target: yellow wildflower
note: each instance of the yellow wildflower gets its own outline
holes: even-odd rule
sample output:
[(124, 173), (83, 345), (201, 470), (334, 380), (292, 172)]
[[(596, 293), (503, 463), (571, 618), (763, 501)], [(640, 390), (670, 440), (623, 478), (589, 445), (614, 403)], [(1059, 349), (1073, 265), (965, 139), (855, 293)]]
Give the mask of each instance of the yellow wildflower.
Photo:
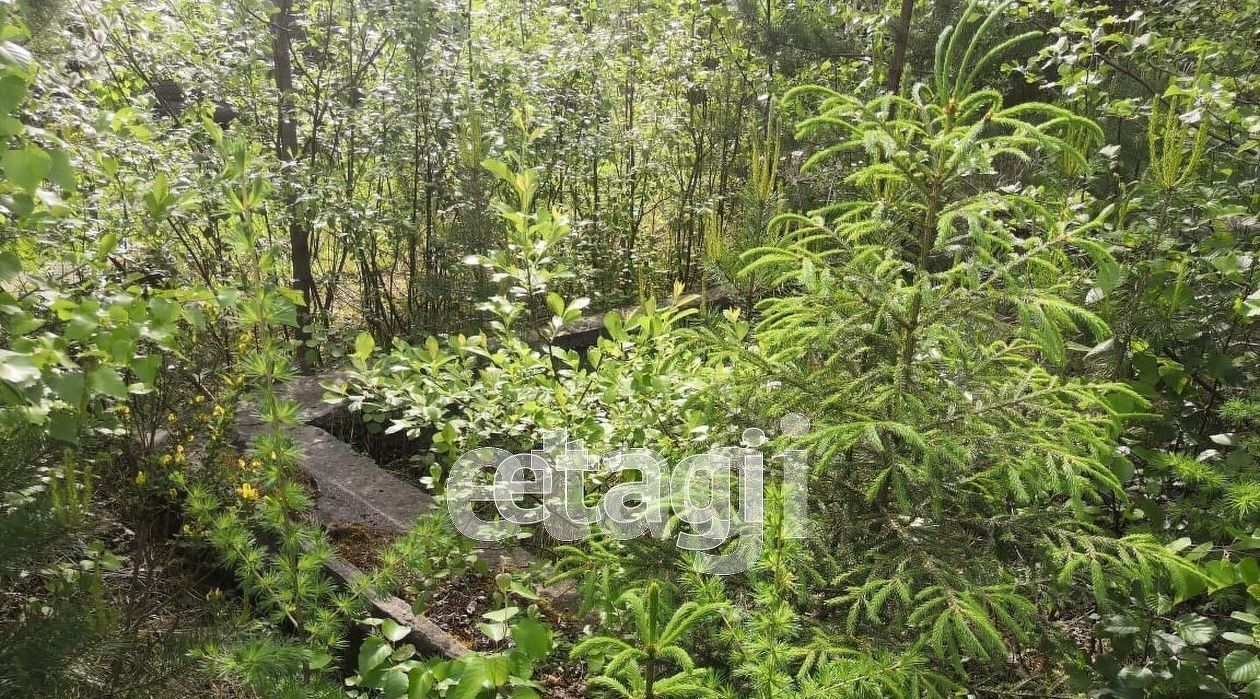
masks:
[(205, 400), (205, 396), (202, 394), (197, 394), (194, 398), (194, 403), (199, 404), (203, 403)]
[(135, 484), (142, 487), (147, 483), (147, 475), (145, 471), (141, 470), (136, 473), (134, 480)]
[(250, 483), (243, 483), (235, 490), (241, 498), (245, 500), (254, 500), (258, 498), (260, 494), (258, 490)]
[(215, 417), (221, 417), (225, 415), (225, 411), (221, 405), (215, 405), (212, 412)]
[(171, 462), (172, 458), (170, 454), (163, 454), (160, 458), (160, 464), (164, 466), (169, 465)]
[(236, 462), (237, 467), (243, 470), (246, 468), (247, 464), (244, 458), (238, 458)]

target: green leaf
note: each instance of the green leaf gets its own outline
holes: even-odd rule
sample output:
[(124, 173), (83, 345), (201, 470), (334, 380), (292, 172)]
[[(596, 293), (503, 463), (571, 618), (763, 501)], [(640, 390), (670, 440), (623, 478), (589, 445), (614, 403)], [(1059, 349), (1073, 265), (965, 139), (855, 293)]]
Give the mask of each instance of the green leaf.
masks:
[(1228, 631), (1221, 634), (1222, 639), (1238, 644), (1254, 646), (1256, 643), (1254, 638), (1252, 635), (1236, 632)]
[(363, 641), (358, 654), (358, 672), (361, 676), (371, 672), (381, 665), (391, 654), (392, 650), (380, 637), (371, 636)]
[(39, 369), (28, 356), (7, 350), (0, 349), (0, 380), (20, 386), (24, 386), (38, 379), (41, 374)]
[(125, 398), (128, 394), (127, 386), (118, 372), (113, 367), (97, 367), (88, 374), (87, 383), (94, 392), (110, 396), (119, 399)]
[(554, 292), (549, 292), (546, 297), (546, 304), (549, 310), (556, 316), (563, 316), (565, 308), (563, 298)]
[(63, 150), (55, 150), (50, 153), (51, 161), (51, 168), (48, 176), (49, 180), (68, 192), (73, 191), (76, 187), (76, 175), (68, 155)]
[(57, 395), (64, 401), (73, 406), (78, 406), (84, 394), (85, 380), (83, 372), (75, 371), (61, 374), (51, 378), (48, 382)]
[(21, 261), (15, 253), (7, 251), (0, 251), (0, 283), (10, 281), (15, 278), (21, 273), (22, 267)]
[(623, 327), (622, 317), (619, 312), (614, 311), (606, 314), (604, 318), (604, 326), (614, 340), (623, 341), (626, 337), (626, 333)]
[(506, 638), (508, 630), (507, 625), (502, 623), (490, 624), (482, 623), (477, 626), (486, 637), (494, 643), (498, 643)]
[(365, 360), (370, 357), (375, 348), (375, 341), (371, 334), (366, 332), (362, 332), (357, 336), (354, 344), (355, 348), (353, 357), (361, 360)]
[(78, 442), (78, 421), (72, 411), (58, 410), (50, 413), (47, 431), (52, 438), (62, 442), (72, 444)]
[(1193, 614), (1185, 614), (1174, 621), (1174, 629), (1178, 635), (1190, 645), (1203, 645), (1208, 643), (1215, 637), (1217, 629), (1214, 623), (1209, 619), (1201, 615)]
[(31, 53), (25, 48), (18, 44), (8, 41), (0, 41), (0, 66), (12, 66), (22, 69), (26, 69), (30, 67), (33, 61)]
[(1260, 289), (1258, 289), (1248, 296), (1243, 302), (1244, 312), (1247, 317), (1251, 317), (1260, 316)]
[(148, 355), (136, 359), (131, 363), (131, 367), (140, 381), (146, 385), (153, 386), (156, 380), (157, 371), (160, 366), (162, 358), (160, 355)]
[(453, 690), (448, 691), (448, 699), (477, 699), (483, 690), (494, 685), (489, 685), (485, 664), (481, 658), (475, 656), (466, 660), (466, 665), (458, 683)]
[(25, 80), (19, 76), (10, 74), (0, 79), (0, 114), (7, 114), (16, 108), (26, 96), (27, 84)]
[(1156, 678), (1153, 671), (1149, 668), (1143, 667), (1134, 667), (1130, 666), (1122, 669), (1117, 673), (1117, 677), (1126, 689), (1143, 689), (1150, 686), (1154, 683)]
[(1251, 651), (1235, 650), (1227, 654), (1222, 661), (1222, 667), (1231, 681), (1239, 683), (1248, 683), (1260, 678), (1260, 661)]
[(514, 606), (508, 606), (501, 609), (491, 611), (483, 614), (482, 616), (489, 621), (495, 623), (505, 623), (519, 613), (520, 609)]
[(507, 657), (503, 655), (494, 655), (486, 658), (485, 666), (487, 679), (493, 687), (500, 687), (506, 685), (509, 681), (511, 677), (509, 661)]
[(0, 114), (0, 137), (5, 137), (18, 135), (24, 132), (25, 126), (17, 119), (8, 115)]
[(408, 699), (427, 699), (431, 694), (435, 680), (434, 673), (428, 668), (423, 666), (412, 669), (409, 674), (409, 684)]
[(508, 182), (514, 181), (512, 175), (506, 164), (500, 161), (492, 159), (486, 159), (481, 162), (482, 167), (497, 177)]
[(411, 631), (410, 627), (400, 624), (391, 619), (385, 619), (381, 626), (381, 632), (391, 643), (396, 643), (406, 637)]
[(409, 687), (409, 682), (408, 675), (401, 670), (395, 668), (387, 672), (382, 688), (384, 699), (401, 699), (407, 696)]
[(1114, 261), (1108, 260), (1100, 263), (1098, 268), (1097, 283), (1099, 288), (1105, 293), (1110, 293), (1118, 285), (1122, 278), (1122, 267)]
[(1241, 560), (1236, 566), (1237, 573), (1242, 582), (1249, 585), (1252, 584), (1260, 583), (1260, 561), (1253, 557), (1249, 557)]
[(527, 616), (514, 624), (512, 628), (511, 635), (513, 640), (519, 648), (535, 661), (541, 661), (549, 655), (552, 649), (552, 639), (550, 630), (537, 620)]
[(48, 153), (37, 147), (28, 145), (24, 148), (7, 151), (0, 159), (0, 167), (4, 172), (6, 177), (29, 193), (33, 194), (47, 175), (52, 171), (52, 160)]
[(539, 596), (534, 590), (519, 580), (513, 580), (510, 586), (510, 590), (519, 597), (529, 600), (538, 600)]
[(113, 230), (102, 235), (98, 241), (97, 246), (96, 258), (99, 260), (105, 260), (116, 248), (119, 241), (119, 235)]

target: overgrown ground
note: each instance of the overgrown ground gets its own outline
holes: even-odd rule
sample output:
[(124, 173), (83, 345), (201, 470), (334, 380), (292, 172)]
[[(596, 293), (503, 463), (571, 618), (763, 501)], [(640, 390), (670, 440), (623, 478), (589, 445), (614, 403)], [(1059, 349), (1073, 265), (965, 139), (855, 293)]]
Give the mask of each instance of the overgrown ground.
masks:
[[(1260, 148), (1259, 9), (1254, 2), (1047, 3), (1043, 2), (450, 2), (446, 0), (0, 1), (0, 695), (26, 697), (655, 697), (1260, 696), (1260, 603), (1257, 351)], [(587, 449), (583, 505), (623, 496), (625, 522), (569, 536), (556, 509), (501, 544), (535, 560), (510, 564), (462, 534), (443, 510), (400, 527), (327, 525), (314, 506), (324, 495), (298, 440), (303, 412), (284, 387), (299, 376), (336, 371), (325, 398), (340, 407), (324, 428), (444, 505), (463, 495), (465, 454), (575, 459), (556, 434)], [(704, 540), (700, 503), (653, 491), (650, 464), (610, 456), (622, 449), (650, 450), (661, 464), (711, 466), (697, 490), (732, 527)], [(370, 600), (396, 594), (469, 647), (461, 658), (426, 657)], [(364, 579), (341, 586), (324, 569), (336, 557), (355, 564)], [(603, 321), (579, 346), (564, 333)]]

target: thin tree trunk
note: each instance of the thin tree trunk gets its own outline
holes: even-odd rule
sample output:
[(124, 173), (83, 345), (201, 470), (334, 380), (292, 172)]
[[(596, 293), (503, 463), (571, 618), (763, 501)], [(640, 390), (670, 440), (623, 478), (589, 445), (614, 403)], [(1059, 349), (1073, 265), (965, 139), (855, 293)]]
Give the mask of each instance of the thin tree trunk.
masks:
[[(273, 0), (278, 10), (271, 23), (275, 82), (279, 95), (277, 120), (278, 128), (276, 147), (277, 156), (282, 165), (291, 168), (298, 149), (297, 130), (293, 102), (295, 96), (291, 60), (292, 0)], [(305, 306), (298, 308), (296, 337), (302, 344), (298, 351), (298, 361), (303, 371), (310, 371), (319, 355), (316, 349), (305, 346), (310, 337), (311, 311), (315, 291), (310, 246), (310, 230), (297, 205), (297, 190), (289, 179), (295, 175), (291, 172), (285, 175), (285, 201), (290, 214), (289, 228), (292, 262), (292, 282), (302, 295)]]
[(890, 92), (895, 93), (899, 90), (905, 66), (907, 49), (915, 0), (901, 0), (899, 20), (894, 35), (894, 44), (893, 53), (890, 61), (885, 88)]

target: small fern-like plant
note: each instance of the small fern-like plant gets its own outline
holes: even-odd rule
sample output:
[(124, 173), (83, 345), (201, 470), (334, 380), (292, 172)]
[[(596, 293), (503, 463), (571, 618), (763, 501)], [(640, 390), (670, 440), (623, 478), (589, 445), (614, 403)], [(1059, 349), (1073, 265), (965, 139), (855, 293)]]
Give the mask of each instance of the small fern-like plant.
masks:
[(260, 424), (249, 440), (248, 452), (237, 464), (179, 479), (188, 488), (186, 532), (209, 545), (236, 575), (255, 608), (280, 627), (297, 630), (309, 640), (313, 659), (341, 646), (347, 619), (357, 615), (364, 602), (353, 594), (337, 592), (321, 567), (334, 553), (322, 530), (307, 517), (313, 503), (297, 474), (302, 451), (288, 430), (297, 424), (298, 404), (280, 395), (279, 387), (297, 373), (280, 330), (297, 322), (295, 292), (277, 285), (276, 252), (266, 239), (259, 212), (266, 205), (267, 180), (255, 172), (255, 153), (246, 142), (225, 139), (219, 142), (225, 162), (224, 191), (232, 217), (231, 246), (247, 273), (234, 322), (242, 335), (239, 380), (253, 388), (253, 404)]
[[(711, 697), (717, 695), (709, 679), (711, 672), (707, 669), (698, 667), (680, 642), (689, 629), (708, 616), (721, 612), (727, 606), (719, 602), (701, 603), (689, 601), (670, 612), (662, 601), (659, 585), (653, 581), (643, 590), (632, 590), (622, 595), (619, 602), (625, 609), (633, 630), (633, 641), (606, 635), (594, 636), (583, 640), (572, 648), (572, 656), (605, 658), (601, 674), (590, 679), (589, 685), (607, 695), (629, 699), (654, 699), (658, 697)], [(666, 674), (667, 666), (677, 670), (674, 674)]]

